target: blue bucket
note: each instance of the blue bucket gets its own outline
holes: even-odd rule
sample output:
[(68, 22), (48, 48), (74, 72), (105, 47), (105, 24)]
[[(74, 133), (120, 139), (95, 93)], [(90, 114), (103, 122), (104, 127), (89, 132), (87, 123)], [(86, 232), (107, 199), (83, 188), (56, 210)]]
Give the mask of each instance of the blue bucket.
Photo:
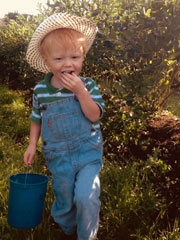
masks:
[(37, 226), (41, 222), (46, 192), (47, 189), (48, 177), (43, 175), (27, 173), (22, 174), (16, 174), (9, 177), (10, 187), (9, 195), (8, 212), (8, 224), (16, 228), (21, 228), (26, 229), (31, 228)]

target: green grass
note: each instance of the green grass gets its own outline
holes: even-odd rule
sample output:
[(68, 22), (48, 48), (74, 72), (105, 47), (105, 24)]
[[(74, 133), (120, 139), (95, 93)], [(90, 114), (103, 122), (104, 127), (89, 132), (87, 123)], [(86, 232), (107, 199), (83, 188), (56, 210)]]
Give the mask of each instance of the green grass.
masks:
[[(179, 240), (180, 236), (178, 219), (174, 219), (174, 224), (172, 227), (166, 219), (167, 213), (166, 199), (160, 196), (157, 187), (151, 180), (167, 171), (167, 166), (159, 157), (156, 150), (153, 156), (149, 156), (146, 162), (136, 159), (127, 160), (126, 164), (113, 163), (109, 163), (104, 155), (104, 160), (105, 164), (101, 173), (101, 184), (102, 188), (101, 199), (102, 204), (100, 218), (100, 225), (98, 235), (98, 240)], [(8, 177), (13, 174), (26, 172), (26, 168), (23, 161), (23, 154), (28, 144), (29, 126), (29, 115), (30, 111), (23, 101), (22, 93), (13, 92), (4, 87), (0, 87), (0, 184), (0, 240), (56, 240), (61, 238), (61, 230), (56, 228), (52, 221), (50, 214), (52, 202), (54, 198), (51, 186), (51, 182), (49, 182), (46, 196), (43, 219), (40, 225), (32, 229), (25, 230), (13, 228), (7, 224), (8, 204), (9, 184)], [(49, 172), (46, 167), (44, 159), (41, 153), (39, 144), (35, 161), (30, 171), (33, 172), (47, 175), (51, 177)]]
[(179, 118), (180, 118), (180, 92), (179, 94), (178, 92), (170, 96), (166, 104), (165, 109), (172, 113), (175, 116)]

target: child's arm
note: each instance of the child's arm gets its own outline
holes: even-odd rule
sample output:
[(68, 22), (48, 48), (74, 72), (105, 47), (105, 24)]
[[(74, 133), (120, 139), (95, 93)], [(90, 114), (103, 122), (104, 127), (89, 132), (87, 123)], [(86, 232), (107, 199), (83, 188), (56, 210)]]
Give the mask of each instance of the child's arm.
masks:
[(94, 102), (89, 93), (87, 89), (84, 86), (84, 89), (76, 95), (80, 103), (81, 107), (82, 110), (85, 115), (91, 122), (95, 122), (100, 119), (101, 113), (100, 107)]
[(30, 142), (28, 147), (24, 154), (24, 161), (27, 166), (30, 166), (34, 159), (35, 154), (36, 152), (36, 148), (39, 138), (41, 129), (41, 125), (36, 123), (32, 121), (31, 120), (30, 135)]

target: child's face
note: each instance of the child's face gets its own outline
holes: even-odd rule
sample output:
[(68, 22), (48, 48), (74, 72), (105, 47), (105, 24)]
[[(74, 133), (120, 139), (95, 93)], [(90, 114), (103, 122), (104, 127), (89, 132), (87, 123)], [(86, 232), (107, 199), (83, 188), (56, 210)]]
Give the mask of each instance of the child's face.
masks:
[(61, 80), (61, 77), (64, 72), (70, 73), (70, 74), (74, 73), (75, 74), (78, 76), (81, 71), (83, 63), (84, 57), (83, 50), (82, 46), (77, 46), (76, 49), (72, 48), (72, 47), (64, 49), (59, 47), (57, 44), (53, 44), (46, 54), (43, 56), (45, 63), (49, 68), (54, 75), (54, 76), (57, 80)]

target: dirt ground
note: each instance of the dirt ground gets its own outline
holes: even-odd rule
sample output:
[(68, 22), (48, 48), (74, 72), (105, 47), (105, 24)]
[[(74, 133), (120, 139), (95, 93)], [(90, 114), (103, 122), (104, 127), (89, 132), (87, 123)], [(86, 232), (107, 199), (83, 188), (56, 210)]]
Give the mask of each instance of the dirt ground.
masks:
[(160, 145), (158, 146), (166, 147), (171, 153), (171, 155), (175, 155), (180, 158), (180, 119), (175, 119), (169, 116), (165, 116), (165, 115), (152, 120), (151, 120), (149, 128), (150, 133), (149, 137), (150, 136), (152, 140), (152, 144), (156, 145), (154, 146)]
[(146, 151), (143, 151), (135, 146), (131, 146), (131, 150), (133, 154), (136, 158), (144, 159), (144, 161), (147, 157), (147, 154), (151, 154), (153, 148), (160, 148), (162, 152), (163, 154), (163, 152), (167, 154), (168, 162), (175, 161), (179, 159), (180, 161), (180, 119), (173, 119), (175, 118), (169, 116), (163, 115), (163, 116), (151, 119), (148, 126), (146, 132), (145, 130), (145, 134), (142, 135), (142, 139), (149, 139), (149, 145)]
[(172, 117), (164, 115), (164, 116), (159, 117), (151, 120), (147, 129), (146, 135), (142, 136), (142, 138), (149, 138), (150, 142), (149, 146), (145, 152), (139, 149), (134, 148), (134, 154), (136, 158), (144, 159), (146, 162), (147, 154), (152, 154), (152, 148), (158, 148), (161, 150), (161, 154), (158, 157), (166, 163), (168, 167), (168, 171), (164, 175), (157, 177), (156, 182), (157, 186), (161, 186), (160, 191), (163, 198), (164, 195), (166, 199), (169, 206), (169, 217), (173, 219), (178, 216), (180, 218), (180, 202), (179, 198), (180, 194), (180, 119), (175, 119)]

